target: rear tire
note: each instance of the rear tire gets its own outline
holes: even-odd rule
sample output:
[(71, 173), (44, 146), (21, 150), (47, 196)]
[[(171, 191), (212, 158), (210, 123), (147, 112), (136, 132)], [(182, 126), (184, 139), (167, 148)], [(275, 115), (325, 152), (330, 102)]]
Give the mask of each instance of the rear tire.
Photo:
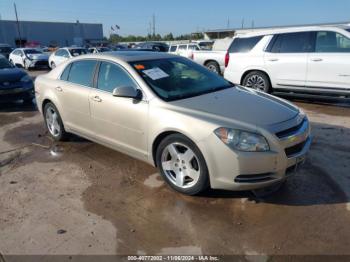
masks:
[(62, 120), (59, 113), (57, 109), (53, 103), (50, 102), (45, 105), (44, 110), (44, 118), (45, 124), (48, 130), (50, 135), (54, 140), (59, 141), (63, 141), (67, 139), (68, 135), (65, 130), (64, 127)]
[(264, 92), (266, 93), (270, 93), (271, 91), (271, 84), (269, 79), (267, 75), (264, 73), (260, 71), (252, 71), (245, 76), (243, 80), (243, 86)]
[(198, 147), (188, 138), (180, 134), (174, 134), (168, 136), (162, 140), (157, 149), (156, 154), (156, 162), (161, 174), (166, 182), (175, 190), (186, 195), (195, 195), (205, 190), (209, 187), (209, 174), (205, 160)]
[(205, 65), (209, 71), (219, 74), (221, 74), (221, 72), (219, 64), (216, 62), (213, 61), (206, 63), (206, 65)]

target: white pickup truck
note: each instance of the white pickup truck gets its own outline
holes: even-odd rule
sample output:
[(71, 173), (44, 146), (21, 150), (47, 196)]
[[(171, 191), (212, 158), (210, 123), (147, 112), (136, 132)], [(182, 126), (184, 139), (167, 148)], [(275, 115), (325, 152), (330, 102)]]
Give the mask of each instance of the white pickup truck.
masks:
[(191, 57), (195, 62), (204, 66), (208, 68), (209, 70), (219, 74), (223, 74), (227, 63), (229, 58), (228, 55), (228, 50), (233, 40), (232, 38), (224, 38), (226, 39), (222, 39), (216, 40), (211, 51), (202, 51), (204, 50), (193, 51)]

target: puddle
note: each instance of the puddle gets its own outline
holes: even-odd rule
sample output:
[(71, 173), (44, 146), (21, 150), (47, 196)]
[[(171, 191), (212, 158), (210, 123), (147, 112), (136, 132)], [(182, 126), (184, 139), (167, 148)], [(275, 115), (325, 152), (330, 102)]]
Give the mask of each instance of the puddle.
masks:
[(161, 187), (164, 183), (164, 182), (161, 177), (159, 173), (156, 173), (150, 176), (144, 181), (144, 185), (145, 185), (151, 188), (156, 188)]
[(54, 157), (59, 157), (63, 155), (64, 151), (64, 147), (59, 145), (53, 145), (50, 150), (50, 155)]

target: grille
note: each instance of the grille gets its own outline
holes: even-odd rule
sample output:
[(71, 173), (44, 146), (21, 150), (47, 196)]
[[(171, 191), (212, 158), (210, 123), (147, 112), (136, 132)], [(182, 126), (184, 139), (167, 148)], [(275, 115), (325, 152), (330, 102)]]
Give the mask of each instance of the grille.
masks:
[(300, 124), (291, 128), (281, 131), (275, 134), (279, 138), (283, 138), (293, 134), (297, 131), (302, 127), (306, 120), (305, 118)]
[[(20, 87), (21, 87), (21, 82), (19, 81), (2, 81), (4, 82), (0, 82), (0, 88), (5, 89)], [(7, 82), (8, 84), (6, 85), (3, 83)]]
[(37, 61), (36, 63), (35, 61), (35, 66), (48, 66), (48, 61)]
[(302, 151), (307, 141), (307, 140), (303, 142), (293, 146), (285, 149), (285, 154), (286, 152), (287, 157), (290, 157), (299, 153)]
[(258, 183), (270, 181), (276, 179), (271, 176), (273, 174), (269, 173), (266, 173), (262, 174), (244, 175), (240, 175), (236, 177), (234, 181), (237, 183)]

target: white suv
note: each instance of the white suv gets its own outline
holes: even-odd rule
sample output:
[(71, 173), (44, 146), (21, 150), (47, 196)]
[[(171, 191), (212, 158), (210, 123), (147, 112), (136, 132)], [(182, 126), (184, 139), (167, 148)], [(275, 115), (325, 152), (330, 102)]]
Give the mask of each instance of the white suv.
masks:
[(318, 26), (316, 27), (290, 28), (275, 30), (260, 31), (237, 36), (231, 45), (229, 51), (229, 62), (224, 75), (225, 78), (234, 83), (257, 89), (266, 92), (284, 92), (305, 93), (313, 95), (331, 95), (350, 96), (350, 27), (343, 26), (335, 27)]

